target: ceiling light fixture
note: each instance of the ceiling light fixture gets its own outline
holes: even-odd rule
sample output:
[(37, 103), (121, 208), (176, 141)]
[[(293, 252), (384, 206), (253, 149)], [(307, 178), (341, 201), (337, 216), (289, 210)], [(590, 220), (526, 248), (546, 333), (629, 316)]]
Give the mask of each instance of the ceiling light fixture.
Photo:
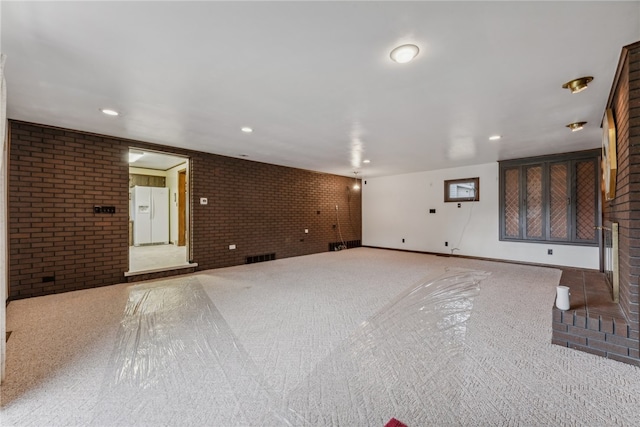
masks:
[(562, 85), (562, 88), (569, 89), (573, 93), (578, 93), (582, 91), (587, 88), (588, 83), (590, 83), (594, 78), (590, 76), (587, 76), (572, 80)]
[(133, 163), (140, 159), (140, 158), (144, 156), (145, 153), (144, 152), (136, 151), (129, 151), (128, 157), (128, 161), (129, 163)]
[(489, 140), (493, 141), (502, 139), (501, 138), (501, 135), (494, 135), (492, 136), (491, 137), (490, 135)]
[(242, 126), (241, 131), (247, 133), (252, 133), (253, 131), (254, 130), (250, 127), (243, 127)]
[(354, 171), (354, 184), (352, 188), (355, 190), (359, 190), (360, 188), (359, 182), (358, 182), (357, 178), (358, 172), (356, 171)]
[(409, 62), (415, 58), (419, 54), (419, 49), (417, 45), (411, 44), (405, 44), (395, 48), (391, 51), (390, 56), (392, 60), (398, 63), (405, 63)]
[(364, 165), (365, 164), (369, 164), (371, 161), (368, 159), (364, 159), (366, 160), (363, 160)]
[(116, 110), (104, 108), (100, 110), (102, 113), (110, 116), (118, 116), (119, 114)]
[(585, 124), (588, 122), (575, 122), (567, 125), (565, 126), (569, 128), (570, 128), (572, 132), (575, 132), (583, 129)]

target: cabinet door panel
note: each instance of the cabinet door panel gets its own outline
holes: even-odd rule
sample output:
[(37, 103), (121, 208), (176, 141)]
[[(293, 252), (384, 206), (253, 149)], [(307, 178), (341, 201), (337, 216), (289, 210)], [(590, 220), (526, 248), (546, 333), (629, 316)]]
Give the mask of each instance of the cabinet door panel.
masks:
[(567, 240), (570, 236), (569, 228), (570, 212), (570, 191), (569, 170), (568, 162), (551, 164), (549, 170), (550, 189), (549, 200), (549, 214), (550, 236), (552, 240)]
[(504, 181), (504, 233), (505, 237), (512, 237), (516, 238), (520, 237), (520, 172), (518, 168), (505, 170)]
[(595, 225), (597, 221), (596, 216), (597, 203), (596, 200), (596, 188), (594, 184), (597, 172), (597, 165), (595, 161), (589, 160), (585, 161), (578, 161), (575, 163), (576, 173), (576, 239), (580, 240), (597, 241)]
[(543, 216), (543, 196), (542, 173), (542, 165), (531, 166), (526, 168), (526, 198), (525, 202), (526, 208), (526, 238), (541, 239), (544, 237)]

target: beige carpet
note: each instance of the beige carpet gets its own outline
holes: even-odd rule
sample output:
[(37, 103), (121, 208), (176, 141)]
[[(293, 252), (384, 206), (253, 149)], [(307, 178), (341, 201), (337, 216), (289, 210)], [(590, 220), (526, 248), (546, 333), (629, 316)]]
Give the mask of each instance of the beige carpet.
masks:
[(223, 269), (136, 285), (122, 285), (12, 302), (8, 307), (8, 330), (13, 331), (7, 347), (7, 380), (2, 388), (0, 425), (303, 425), (382, 426), (393, 416), (409, 425), (640, 425), (640, 368), (551, 345), (551, 308), (560, 272), (554, 269), (361, 248)]

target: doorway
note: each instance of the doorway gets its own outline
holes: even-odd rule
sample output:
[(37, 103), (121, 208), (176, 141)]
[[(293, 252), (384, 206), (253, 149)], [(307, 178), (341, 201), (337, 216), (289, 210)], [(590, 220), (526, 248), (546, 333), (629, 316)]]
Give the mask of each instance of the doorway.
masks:
[(129, 149), (129, 270), (126, 276), (190, 267), (188, 253), (189, 242), (188, 233), (189, 214), (188, 207), (188, 178), (189, 158), (131, 147)]

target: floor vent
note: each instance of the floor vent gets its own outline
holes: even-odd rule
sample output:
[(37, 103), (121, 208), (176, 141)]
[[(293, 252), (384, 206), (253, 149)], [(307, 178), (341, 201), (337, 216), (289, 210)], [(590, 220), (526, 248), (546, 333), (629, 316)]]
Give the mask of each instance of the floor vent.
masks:
[(344, 249), (348, 249), (357, 247), (361, 247), (361, 240), (350, 240), (352, 241), (340, 242), (335, 242), (329, 243), (329, 251), (338, 251)]
[(272, 253), (268, 254), (259, 255), (251, 256), (247, 256), (246, 259), (246, 264), (258, 263), (259, 262), (271, 261), (276, 259), (276, 255), (275, 253)]

